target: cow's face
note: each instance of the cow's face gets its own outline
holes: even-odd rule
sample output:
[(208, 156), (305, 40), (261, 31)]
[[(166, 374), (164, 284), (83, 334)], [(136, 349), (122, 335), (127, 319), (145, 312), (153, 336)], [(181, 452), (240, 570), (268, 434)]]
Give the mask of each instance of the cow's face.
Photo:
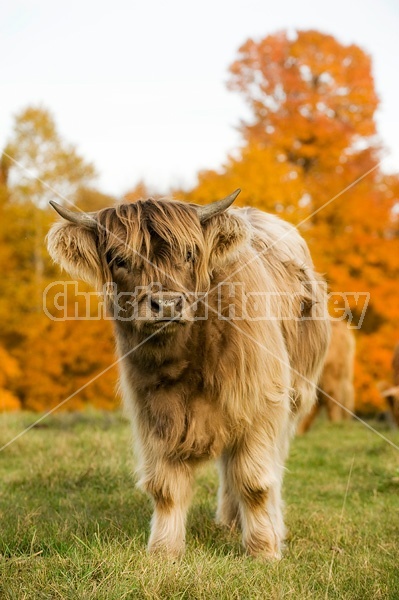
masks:
[[(187, 330), (195, 315), (195, 297), (206, 272), (204, 268), (205, 247), (202, 229), (195, 210), (189, 207), (170, 204), (165, 208), (166, 214), (161, 214), (159, 204), (148, 201), (137, 205), (125, 205), (98, 216), (102, 228), (98, 236), (99, 249), (104, 258), (102, 263), (103, 279), (111, 284), (108, 296), (110, 310), (117, 321), (131, 323), (138, 330), (148, 334), (158, 333), (164, 335), (174, 333), (183, 328)], [(120, 219), (126, 217), (122, 228)]]
[(204, 304), (196, 300), (209, 289), (212, 273), (217, 266), (222, 266), (246, 236), (246, 232), (241, 232), (236, 220), (220, 215), (236, 197), (236, 193), (221, 202), (205, 207), (198, 207), (177, 202), (148, 200), (130, 204), (124, 204), (89, 215), (80, 215), (55, 206), (58, 211), (68, 222), (58, 223), (51, 230), (48, 238), (50, 255), (72, 275), (101, 287), (105, 286), (109, 309), (117, 321), (128, 324), (144, 334), (167, 335), (188, 330)]

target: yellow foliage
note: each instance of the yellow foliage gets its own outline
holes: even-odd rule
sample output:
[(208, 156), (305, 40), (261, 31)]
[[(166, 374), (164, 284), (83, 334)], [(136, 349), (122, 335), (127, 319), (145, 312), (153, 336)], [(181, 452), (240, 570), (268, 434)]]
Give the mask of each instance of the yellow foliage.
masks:
[(16, 395), (11, 390), (14, 381), (20, 373), (20, 370), (17, 362), (4, 348), (0, 346), (0, 412), (19, 410), (21, 406), (20, 401)]
[(7, 390), (0, 388), (0, 412), (12, 412), (17, 411), (21, 409), (21, 404), (19, 399), (11, 392)]

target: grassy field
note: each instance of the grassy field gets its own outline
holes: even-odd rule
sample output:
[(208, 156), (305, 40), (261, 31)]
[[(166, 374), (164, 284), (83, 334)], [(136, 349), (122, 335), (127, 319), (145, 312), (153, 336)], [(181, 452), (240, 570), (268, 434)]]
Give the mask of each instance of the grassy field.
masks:
[[(399, 598), (399, 451), (359, 423), (346, 423), (335, 427), (320, 420), (307, 436), (294, 441), (285, 480), (286, 520), (290, 532), (284, 557), (279, 563), (267, 564), (248, 558), (241, 552), (239, 536), (218, 527), (213, 520), (216, 502), (217, 474), (213, 464), (198, 473), (194, 502), (189, 517), (186, 556), (175, 562), (148, 556), (145, 550), (151, 512), (151, 502), (133, 486), (133, 462), (128, 424), (117, 414), (88, 413), (79, 415), (65, 414), (47, 418), (0, 453), (1, 482), (0, 487), (1, 537), (0, 546), (0, 598), (9, 599), (163, 599), (250, 599), (317, 598), (362, 599)], [(0, 415), (0, 446), (35, 421), (37, 414)], [(375, 425), (381, 433), (399, 445), (399, 434)]]

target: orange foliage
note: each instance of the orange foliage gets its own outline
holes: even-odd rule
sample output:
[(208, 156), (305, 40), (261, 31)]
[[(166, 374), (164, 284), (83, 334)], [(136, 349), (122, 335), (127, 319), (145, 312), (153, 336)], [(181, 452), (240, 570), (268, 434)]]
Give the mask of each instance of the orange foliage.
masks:
[(17, 361), (13, 358), (10, 355), (4, 348), (0, 346), (0, 412), (7, 411), (12, 411), (19, 410), (21, 406), (20, 402), (17, 396), (9, 389), (15, 379), (20, 374)]
[(116, 375), (114, 364), (112, 333), (109, 324), (102, 321), (60, 321), (54, 322), (43, 318), (39, 327), (29, 333), (21, 355), (21, 363), (25, 355), (25, 347), (33, 350), (24, 368), (24, 378), (19, 381), (18, 391), (22, 399), (24, 408), (32, 410), (41, 410), (55, 407), (62, 403), (61, 409), (78, 410), (89, 404), (104, 409), (111, 409), (118, 405), (115, 399)]

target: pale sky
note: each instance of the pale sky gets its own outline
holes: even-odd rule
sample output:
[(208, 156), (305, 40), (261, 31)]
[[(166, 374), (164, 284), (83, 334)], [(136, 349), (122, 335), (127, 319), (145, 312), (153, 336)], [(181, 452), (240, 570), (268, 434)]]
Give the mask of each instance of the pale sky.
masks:
[(373, 56), (375, 82), (381, 101), (378, 118), (380, 136), (391, 154), (384, 164), (388, 170), (399, 170), (399, 2), (395, 0), (337, 0), (333, 2), (286, 0), (202, 0), (198, 3), (187, 0), (115, 0), (111, 2), (76, 0), (61, 2), (54, 0), (1, 0), (0, 40), (1, 70), (1, 96), (0, 147), (4, 146), (11, 129), (13, 115), (27, 105), (40, 103), (52, 111), (63, 137), (76, 145), (83, 156), (94, 163), (99, 173), (97, 186), (103, 191), (119, 196), (143, 178), (153, 189), (163, 192), (170, 186), (189, 186), (194, 184), (199, 170), (219, 167), (229, 153), (239, 146), (240, 137), (234, 126), (248, 114), (240, 96), (227, 90), (228, 67), (235, 59), (238, 49), (249, 37), (258, 39), (282, 29), (316, 29), (333, 35), (344, 43), (356, 43)]

